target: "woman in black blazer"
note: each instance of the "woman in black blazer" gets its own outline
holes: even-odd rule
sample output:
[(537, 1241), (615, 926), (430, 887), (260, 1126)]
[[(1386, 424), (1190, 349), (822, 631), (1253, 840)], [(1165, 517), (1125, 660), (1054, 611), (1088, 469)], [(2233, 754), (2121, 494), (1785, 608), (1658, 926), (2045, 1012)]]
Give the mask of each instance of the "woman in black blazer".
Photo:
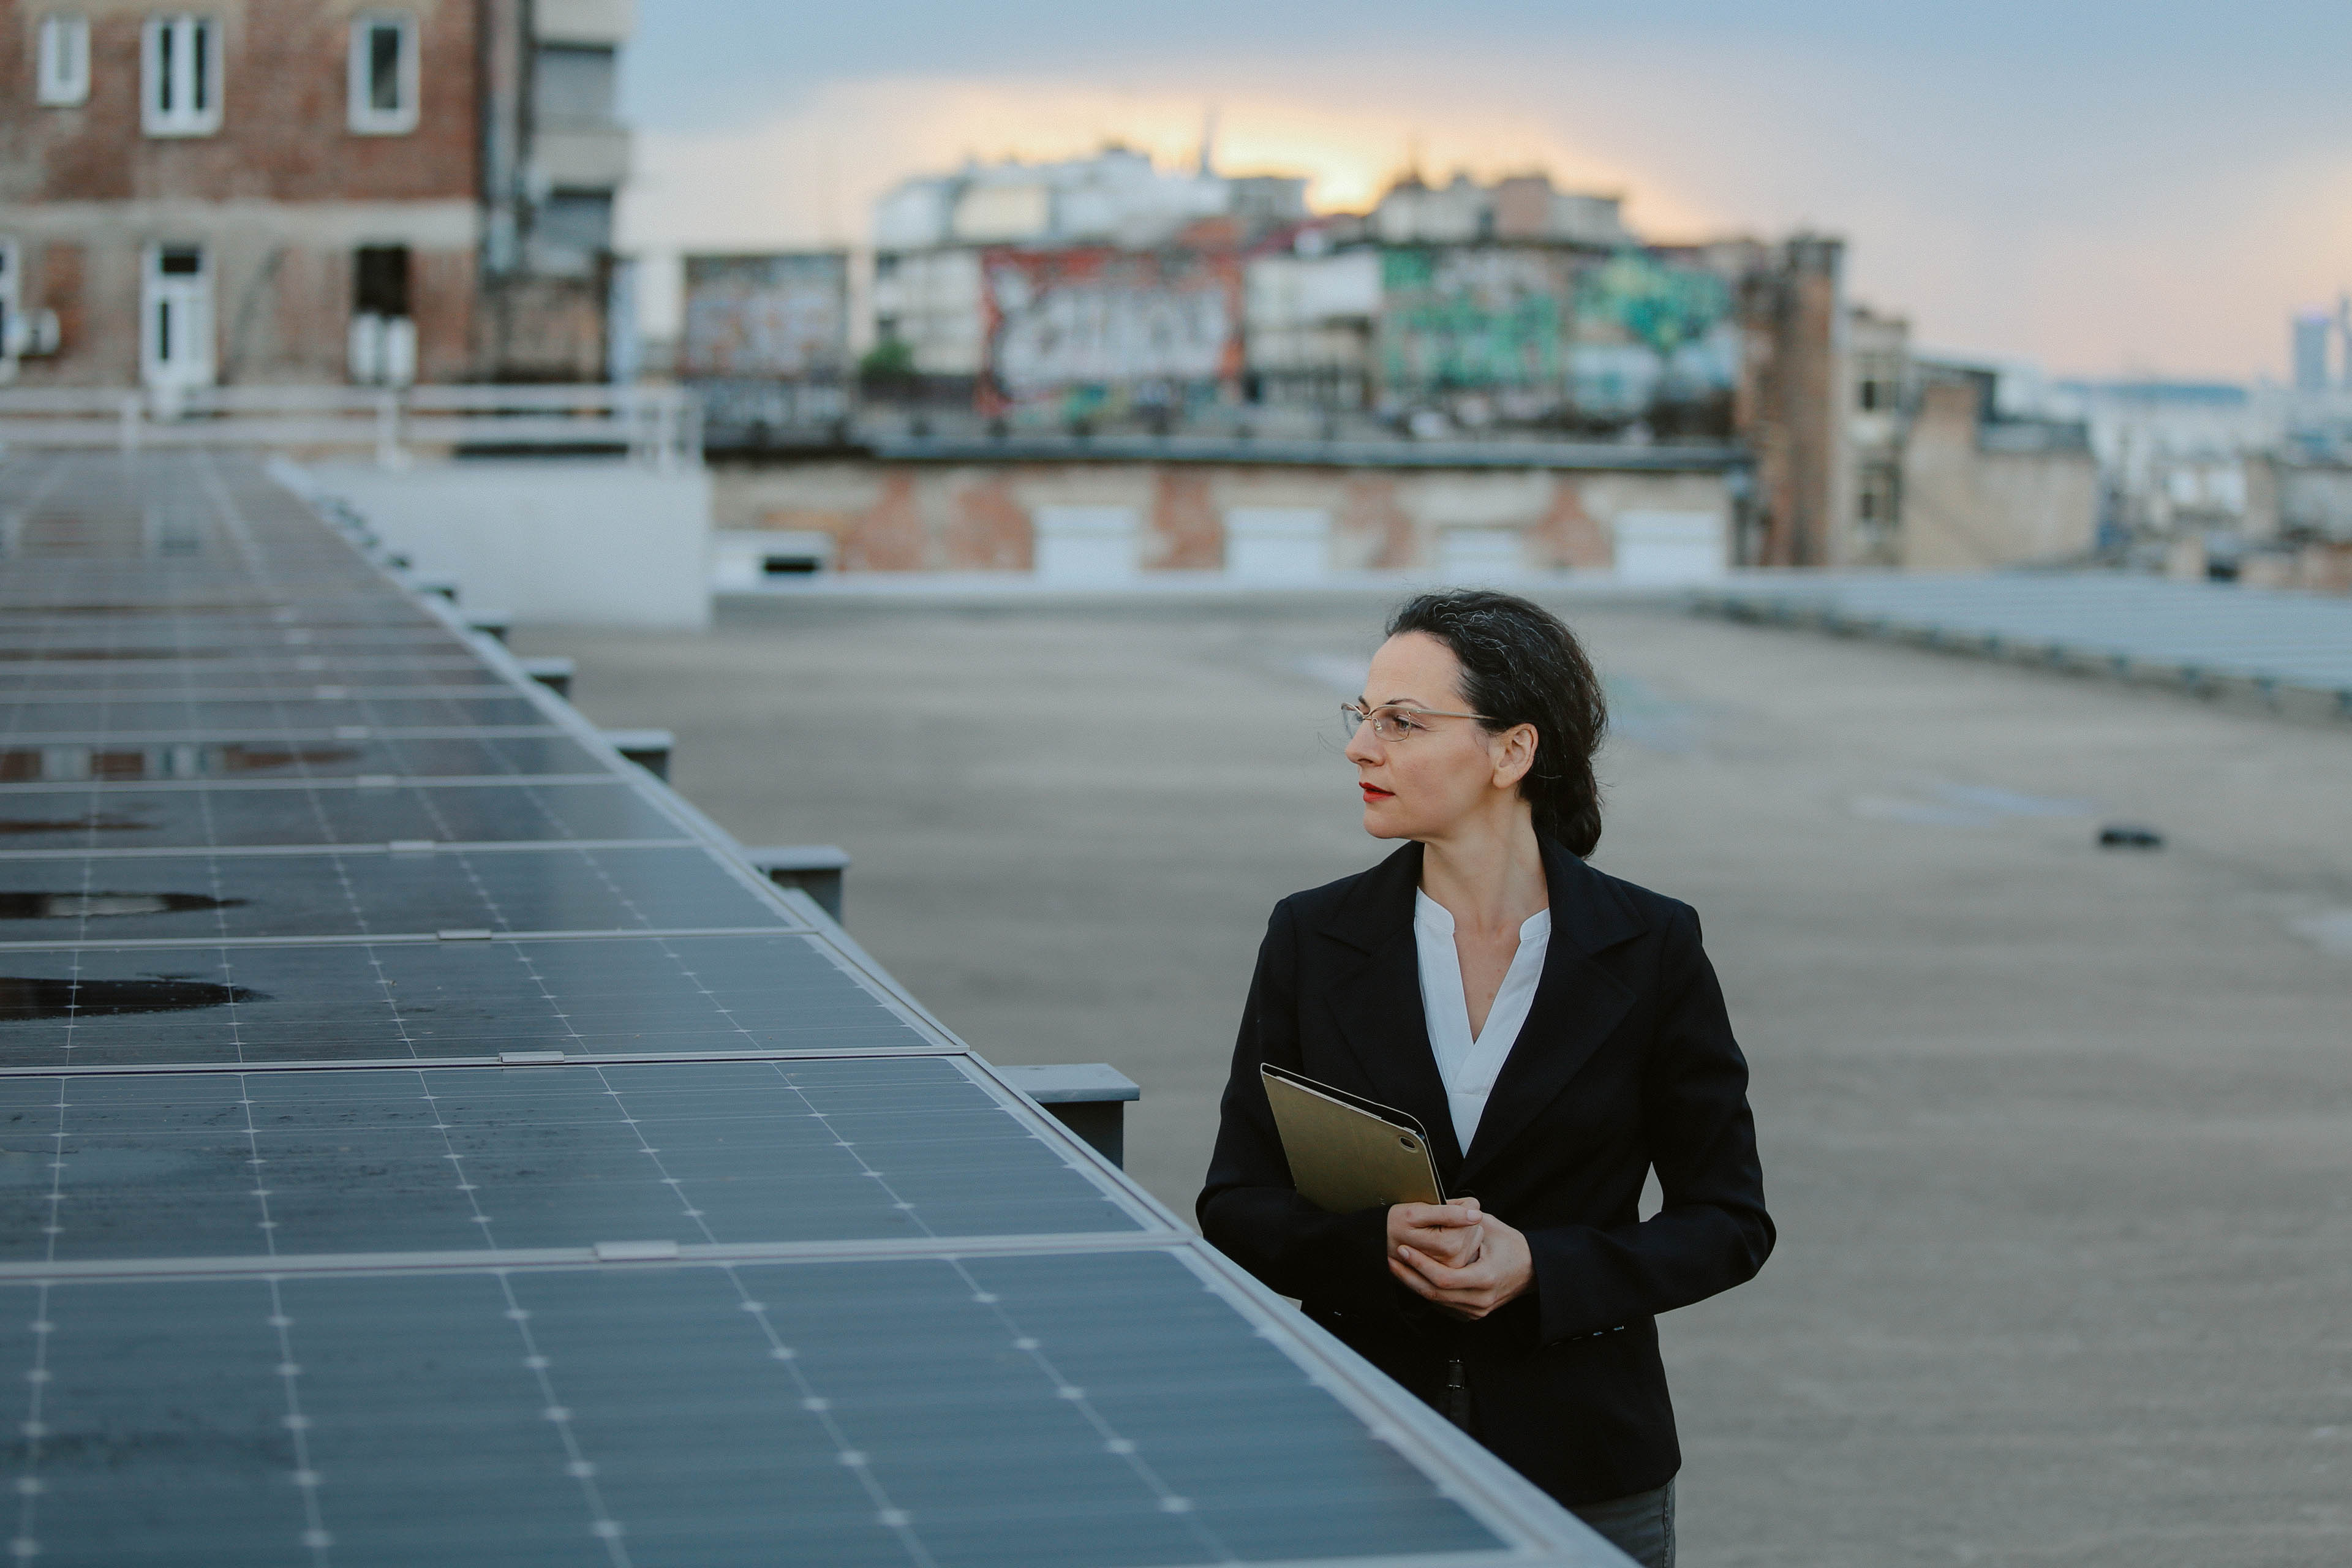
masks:
[[(1535, 604), (1500, 593), (1461, 592), (1417, 597), (1395, 616), (1349, 720), (1368, 832), (1412, 841), (1370, 870), (1285, 900), (1274, 910), (1245, 1006), (1214, 1154), (1196, 1210), (1206, 1237), (1643, 1563), (1668, 1568), (1673, 1559), (1673, 1479), (1681, 1463), (1654, 1319), (1751, 1279), (1773, 1247), (1739, 1052), (1691, 908), (1588, 867), (1601, 827), (1593, 758), (1606, 718), (1598, 681), (1568, 627)], [(1327, 1214), (1296, 1193), (1257, 1070), (1266, 1062), (1411, 1113), (1423, 1122), (1451, 1203)], [(1654, 1168), (1664, 1206), (1644, 1222), (1636, 1205)]]

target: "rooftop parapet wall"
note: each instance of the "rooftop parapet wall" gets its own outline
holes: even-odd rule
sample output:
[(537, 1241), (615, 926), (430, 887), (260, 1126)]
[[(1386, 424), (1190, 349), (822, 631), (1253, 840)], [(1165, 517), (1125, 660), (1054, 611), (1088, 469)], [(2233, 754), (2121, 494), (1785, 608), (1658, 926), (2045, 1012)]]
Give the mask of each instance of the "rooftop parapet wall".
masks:
[(1233, 570), (1232, 540), (1256, 521), (1276, 513), (1323, 542), (1322, 571), (1445, 571), (1475, 552), (1489, 571), (1607, 571), (1616, 564), (1615, 531), (1629, 518), (1665, 515), (1728, 526), (1733, 468), (1584, 468), (1278, 465), (1262, 462), (914, 459), (884, 458), (778, 466), (718, 465), (712, 470), (714, 527), (725, 532), (824, 537), (832, 566), (845, 572), (1029, 572), (1042, 567), (1037, 542), (1055, 517), (1076, 511), (1128, 521), (1139, 572)]

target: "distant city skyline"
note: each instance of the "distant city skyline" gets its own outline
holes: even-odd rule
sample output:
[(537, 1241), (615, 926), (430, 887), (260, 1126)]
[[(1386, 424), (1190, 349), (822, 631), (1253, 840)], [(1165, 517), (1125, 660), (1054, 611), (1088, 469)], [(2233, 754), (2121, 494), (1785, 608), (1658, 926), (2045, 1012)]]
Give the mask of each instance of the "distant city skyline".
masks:
[(1101, 9), (1062, 0), (989, 15), (921, 0), (807, 14), (742, 0), (645, 0), (625, 68), (626, 110), (639, 129), (638, 178), (624, 203), (622, 243), (643, 250), (864, 243), (873, 198), (899, 179), (975, 157), (1067, 157), (1118, 140), (1170, 163), (1191, 160), (1213, 109), (1223, 170), (1308, 174), (1318, 209), (1364, 207), (1412, 155), (1432, 178), (1543, 166), (1564, 186), (1622, 192), (1633, 226), (1657, 239), (1810, 227), (1848, 239), (1853, 297), (1910, 316), (1919, 339), (1957, 350), (2040, 362), (2054, 375), (2287, 378), (2290, 317), (2352, 284), (2352, 98), (2342, 91), (2340, 62), (2352, 55), (2352, 7), (2293, 4), (2210, 8), (2097, 0), (2057, 9), (2005, 0), (1937, 12), (1822, 0), (1759, 11), (1720, 0), (1696, 0), (1644, 12), (1477, 0), (1437, 12), (1381, 0), (1310, 9), (1202, 0), (1179, 16)]

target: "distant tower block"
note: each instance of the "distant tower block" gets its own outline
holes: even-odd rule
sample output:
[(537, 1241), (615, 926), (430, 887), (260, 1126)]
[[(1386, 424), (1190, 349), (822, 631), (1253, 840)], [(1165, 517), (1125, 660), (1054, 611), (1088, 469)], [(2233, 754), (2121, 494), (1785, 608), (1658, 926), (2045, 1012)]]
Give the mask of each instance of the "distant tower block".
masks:
[(2326, 311), (2312, 310), (2296, 314), (2292, 324), (2293, 380), (2296, 391), (2303, 393), (2323, 393), (2329, 388), (2328, 360), (2329, 341), (2336, 323)]
[(2347, 391), (2352, 391), (2352, 290), (2340, 291), (2336, 307), (2336, 325), (2343, 346), (2339, 362), (2340, 384)]

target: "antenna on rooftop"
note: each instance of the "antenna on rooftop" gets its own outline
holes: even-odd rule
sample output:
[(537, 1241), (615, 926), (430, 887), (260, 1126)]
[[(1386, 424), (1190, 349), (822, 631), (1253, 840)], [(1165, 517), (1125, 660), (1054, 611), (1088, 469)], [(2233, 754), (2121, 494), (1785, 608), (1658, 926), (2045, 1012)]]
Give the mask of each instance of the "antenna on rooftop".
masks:
[(1204, 178), (1214, 175), (1213, 161), (1218, 113), (1216, 107), (1213, 104), (1205, 110), (1198, 158), (1198, 174)]

